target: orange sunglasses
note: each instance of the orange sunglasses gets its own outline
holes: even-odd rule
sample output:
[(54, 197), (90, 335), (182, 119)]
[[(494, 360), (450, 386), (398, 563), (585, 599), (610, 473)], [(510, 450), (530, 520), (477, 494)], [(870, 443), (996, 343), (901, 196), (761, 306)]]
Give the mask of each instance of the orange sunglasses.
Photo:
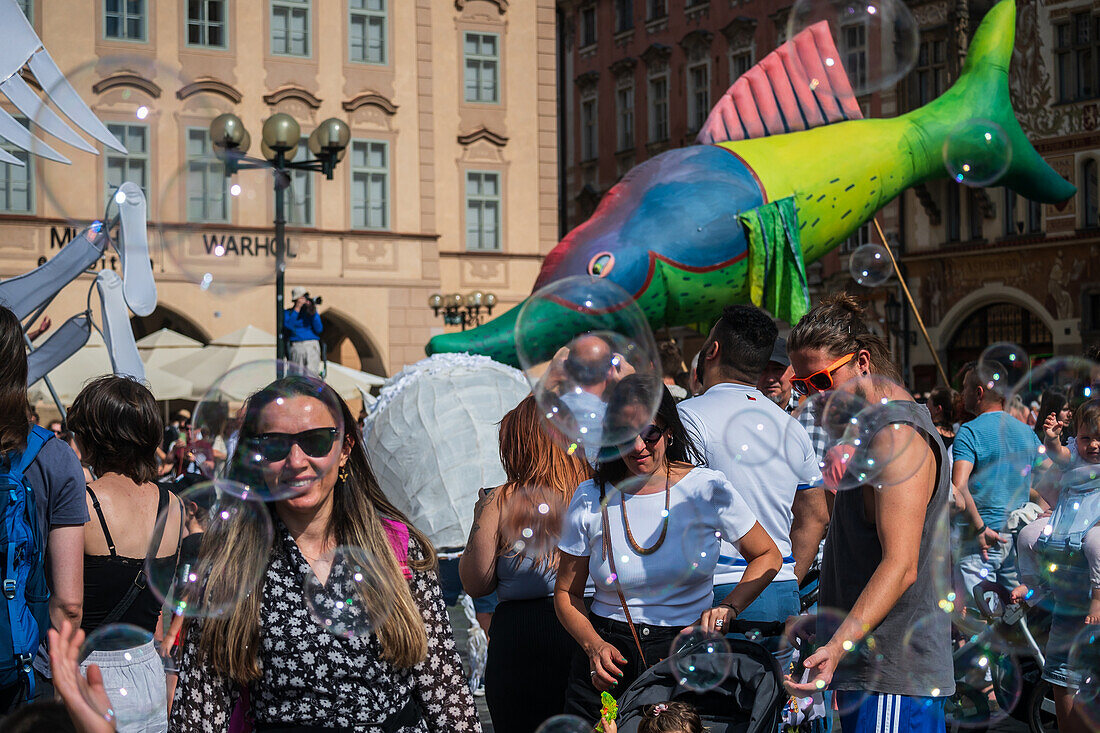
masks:
[(833, 388), (833, 372), (849, 362), (855, 357), (855, 351), (842, 357), (829, 366), (811, 374), (804, 378), (792, 377), (791, 382), (793, 389), (801, 395), (808, 395), (811, 387), (820, 393)]

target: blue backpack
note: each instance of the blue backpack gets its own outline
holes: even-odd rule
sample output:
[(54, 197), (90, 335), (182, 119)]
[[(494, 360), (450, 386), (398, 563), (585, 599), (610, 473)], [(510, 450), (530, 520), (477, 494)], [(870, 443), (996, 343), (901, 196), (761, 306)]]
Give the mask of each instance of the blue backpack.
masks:
[(38, 426), (31, 426), (25, 450), (0, 455), (0, 575), (3, 598), (0, 602), (0, 688), (15, 685), (23, 675), (27, 682), (27, 699), (32, 699), (34, 688), (33, 659), (49, 628), (48, 592), (44, 564), (45, 540), (40, 536), (37, 518), (37, 506), (33, 490), (23, 475), (52, 433)]

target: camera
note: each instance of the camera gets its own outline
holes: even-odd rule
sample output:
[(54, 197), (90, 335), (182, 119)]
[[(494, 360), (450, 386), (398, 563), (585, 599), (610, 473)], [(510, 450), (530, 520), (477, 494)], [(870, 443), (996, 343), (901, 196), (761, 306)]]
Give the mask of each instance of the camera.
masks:
[(323, 301), (322, 296), (318, 296), (314, 298), (310, 298), (310, 301), (315, 305), (322, 305)]

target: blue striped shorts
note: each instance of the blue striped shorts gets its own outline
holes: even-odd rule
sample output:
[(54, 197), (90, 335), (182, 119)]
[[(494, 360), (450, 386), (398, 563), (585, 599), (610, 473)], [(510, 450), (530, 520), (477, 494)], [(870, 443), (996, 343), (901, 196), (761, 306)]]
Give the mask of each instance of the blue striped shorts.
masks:
[(945, 732), (944, 698), (920, 697), (857, 691), (837, 691), (838, 708), (841, 712), (841, 726), (843, 733), (941, 733)]

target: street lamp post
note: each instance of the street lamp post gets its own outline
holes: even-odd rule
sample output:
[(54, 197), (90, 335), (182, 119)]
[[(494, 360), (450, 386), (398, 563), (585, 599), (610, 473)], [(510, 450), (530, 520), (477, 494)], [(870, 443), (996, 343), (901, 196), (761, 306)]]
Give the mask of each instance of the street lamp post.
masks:
[(463, 331), (469, 326), (477, 326), (481, 324), (483, 308), (490, 317), (497, 302), (495, 294), (475, 291), (464, 296), (459, 293), (444, 295), (434, 293), (429, 297), (428, 304), (433, 310), (437, 317), (441, 315), (447, 325), (460, 325)]
[(332, 180), (336, 164), (344, 157), (350, 138), (350, 131), (346, 123), (336, 118), (329, 118), (320, 123), (307, 140), (307, 145), (313, 156), (312, 160), (294, 161), (301, 139), (300, 126), (294, 118), (284, 113), (276, 113), (263, 122), (261, 146), (262, 159), (247, 156), (251, 138), (242, 121), (235, 114), (225, 113), (212, 120), (209, 130), (212, 143), (225, 165), (225, 174), (228, 178), (243, 169), (272, 169), (274, 177), (275, 210), (274, 217), (276, 270), (275, 275), (275, 318), (277, 359), (285, 360), (287, 355), (282, 323), (284, 306), (285, 268), (286, 253), (285, 238), (285, 193), (290, 184), (290, 170), (305, 170), (323, 173), (328, 180)]

